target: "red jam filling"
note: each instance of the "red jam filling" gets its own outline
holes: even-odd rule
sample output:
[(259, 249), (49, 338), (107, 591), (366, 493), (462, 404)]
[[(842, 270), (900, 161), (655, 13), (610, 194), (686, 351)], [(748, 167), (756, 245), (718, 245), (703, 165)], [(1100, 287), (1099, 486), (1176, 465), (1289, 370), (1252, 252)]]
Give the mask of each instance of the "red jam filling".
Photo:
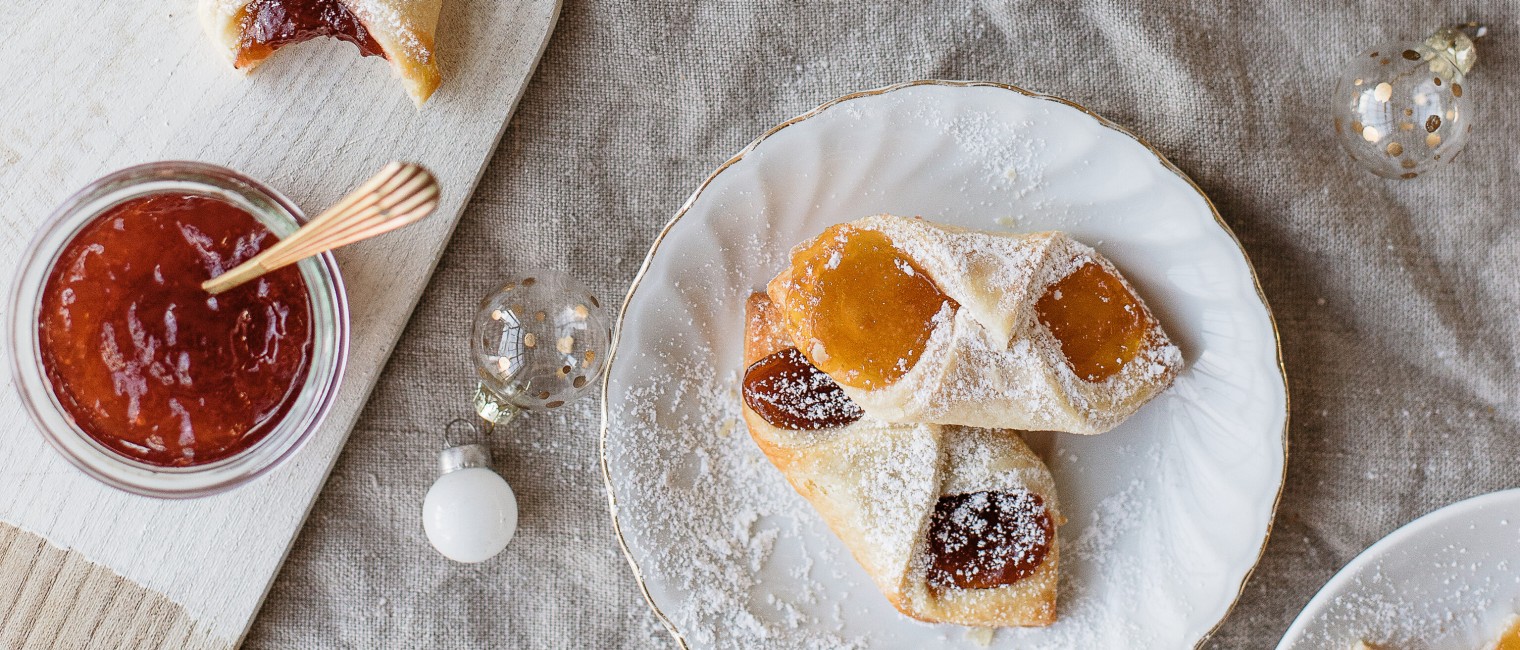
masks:
[(931, 519), (929, 538), (931, 564), (927, 573), (928, 582), (936, 588), (989, 589), (1015, 583), (1035, 573), (1050, 552), (1055, 533), (1052, 519), (1042, 497), (1023, 490), (1012, 492), (988, 491), (939, 497)]
[(321, 36), (329, 36), (355, 44), (364, 56), (385, 56), (384, 51), (358, 18), (338, 0), (255, 0), (241, 8), (240, 21), (242, 36), (239, 41), (234, 67), (240, 68), (260, 62), (285, 45), (302, 42)]
[(747, 369), (742, 385), (742, 393), (746, 404), (772, 426), (789, 430), (812, 430), (843, 427), (863, 417), (863, 412), (828, 375), (814, 367), (796, 347), (787, 347), (757, 361)]
[(203, 465), (235, 455), (261, 440), (290, 408), (306, 374), (312, 342), (308, 290), (296, 266), (285, 267), (213, 298), (199, 284), (247, 259), (278, 240), (250, 213), (223, 200), (202, 196), (163, 193), (139, 197), (114, 206), (84, 226), (65, 247), (52, 268), (43, 292), (39, 328), (41, 360), (53, 391), (66, 412), (87, 435), (123, 456), (157, 466)]

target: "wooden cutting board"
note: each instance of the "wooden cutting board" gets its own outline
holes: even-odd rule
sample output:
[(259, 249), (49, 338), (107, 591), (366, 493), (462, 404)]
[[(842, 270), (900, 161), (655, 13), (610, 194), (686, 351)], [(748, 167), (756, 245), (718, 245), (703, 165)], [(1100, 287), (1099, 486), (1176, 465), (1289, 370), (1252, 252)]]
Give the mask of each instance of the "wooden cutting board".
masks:
[(0, 647), (80, 647), (90, 638), (97, 646), (230, 647), (240, 643), (400, 333), (528, 81), (558, 16), (559, 0), (445, 0), (437, 45), (446, 80), (427, 106), (417, 110), (381, 58), (361, 58), (354, 46), (327, 39), (288, 47), (247, 77), (233, 70), (201, 32), (194, 0), (147, 2), (50, 1), (0, 3), (0, 196), (0, 279), (9, 291), (17, 260), (40, 224), (69, 194), (103, 174), (129, 165), (164, 159), (190, 159), (225, 165), (266, 182), (313, 215), (393, 158), (417, 161), (432, 169), (445, 191), (439, 213), (405, 231), (345, 249), (337, 254), (353, 314), (351, 355), (341, 392), (326, 424), (291, 462), (249, 485), (218, 496), (190, 501), (165, 501), (133, 496), (97, 484), (48, 448), (22, 409), (5, 360), (0, 398), (0, 481)]

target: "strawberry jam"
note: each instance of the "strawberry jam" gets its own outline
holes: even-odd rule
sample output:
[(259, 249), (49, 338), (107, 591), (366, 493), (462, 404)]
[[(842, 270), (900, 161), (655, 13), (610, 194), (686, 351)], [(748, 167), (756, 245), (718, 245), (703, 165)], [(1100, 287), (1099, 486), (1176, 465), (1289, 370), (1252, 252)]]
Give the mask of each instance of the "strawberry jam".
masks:
[(860, 419), (864, 413), (828, 375), (817, 369), (794, 347), (786, 347), (756, 362), (747, 369), (742, 384), (742, 395), (746, 404), (772, 426), (789, 430), (813, 430), (844, 427)]
[(1009, 492), (980, 492), (939, 497), (931, 519), (929, 537), (931, 564), (927, 573), (928, 582), (937, 588), (988, 589), (1011, 584), (1034, 574), (1045, 561), (1054, 540), (1054, 523), (1044, 502), (1038, 495), (1025, 491)]
[(285, 45), (301, 42), (322, 36), (328, 36), (355, 44), (364, 56), (385, 56), (382, 48), (358, 18), (340, 0), (255, 0), (241, 8), (239, 21), (242, 33), (236, 54), (235, 67), (243, 68), (260, 62)]
[(213, 298), (200, 283), (244, 261), (278, 240), (249, 212), (218, 198), (160, 192), (118, 203), (85, 225), (64, 248), (50, 271), (42, 297), (39, 337), (41, 359), (54, 395), (77, 426), (94, 440), (125, 457), (156, 466), (203, 465), (235, 455), (260, 441), (291, 407), (306, 375), (312, 344), (311, 311), (306, 284), (295, 266), (285, 267)]

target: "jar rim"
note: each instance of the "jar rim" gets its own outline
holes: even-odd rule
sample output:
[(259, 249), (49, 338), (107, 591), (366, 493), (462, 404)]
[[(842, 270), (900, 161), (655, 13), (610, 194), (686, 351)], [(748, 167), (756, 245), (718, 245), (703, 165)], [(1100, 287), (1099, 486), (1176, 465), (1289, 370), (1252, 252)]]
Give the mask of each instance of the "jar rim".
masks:
[(139, 495), (163, 498), (191, 498), (219, 493), (246, 483), (284, 463), (311, 439), (334, 404), (346, 363), (349, 340), (349, 313), (345, 288), (335, 259), (329, 251), (296, 264), (307, 287), (307, 297), (312, 314), (312, 351), (305, 377), (291, 407), (256, 443), (226, 458), (201, 465), (167, 467), (149, 464), (113, 451), (84, 432), (62, 407), (42, 366), (38, 332), (42, 293), (59, 255), (84, 227), (109, 208), (138, 197), (168, 192), (213, 196), (243, 209), (281, 238), (288, 236), (307, 219), (287, 197), (253, 179), (226, 167), (191, 161), (160, 161), (121, 169), (95, 180), (64, 200), (43, 223), (25, 250), (11, 286), (6, 336), (14, 378), (23, 405), (48, 445), (85, 474), (115, 488)]

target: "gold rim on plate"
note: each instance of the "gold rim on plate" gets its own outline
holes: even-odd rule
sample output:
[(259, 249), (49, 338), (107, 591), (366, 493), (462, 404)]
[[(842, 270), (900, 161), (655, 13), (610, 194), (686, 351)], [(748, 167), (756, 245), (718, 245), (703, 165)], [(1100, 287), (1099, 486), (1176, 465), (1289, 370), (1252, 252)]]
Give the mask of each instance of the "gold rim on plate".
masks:
[(834, 106), (851, 100), (882, 95), (895, 91), (918, 86), (939, 86), (960, 88), (983, 87), (1012, 91), (1030, 98), (1050, 101), (1073, 108), (1094, 119), (1101, 125), (1131, 138), (1151, 152), (1163, 166), (1189, 185), (1206, 203), (1217, 224), (1234, 242), (1247, 266), (1258, 297), (1270, 323), (1276, 348), (1277, 364), (1284, 388), (1283, 471), (1267, 523), (1267, 528), (1255, 561), (1242, 578), (1235, 597), (1222, 617), (1193, 647), (1200, 648), (1228, 619), (1265, 552), (1285, 485), (1288, 459), (1290, 406), (1286, 368), (1283, 362), (1280, 332), (1249, 255), (1234, 232), (1221, 217), (1215, 205), (1196, 183), (1146, 140), (1077, 103), (1058, 97), (1032, 92), (1010, 84), (980, 81), (917, 80), (849, 94), (835, 99), (771, 128), (710, 174), (683, 204), (654, 240), (620, 307), (607, 360), (608, 377), (604, 378), (601, 395), (601, 425), (599, 433), (599, 456), (615, 536), (644, 598), (662, 624), (683, 650), (689, 650), (689, 643), (652, 597), (641, 569), (629, 551), (618, 517), (619, 508), (613, 486), (607, 458), (608, 409), (607, 400), (610, 375), (618, 350), (626, 311), (665, 236), (686, 214), (698, 198), (719, 175), (742, 159), (762, 142), (783, 129), (817, 115)]

